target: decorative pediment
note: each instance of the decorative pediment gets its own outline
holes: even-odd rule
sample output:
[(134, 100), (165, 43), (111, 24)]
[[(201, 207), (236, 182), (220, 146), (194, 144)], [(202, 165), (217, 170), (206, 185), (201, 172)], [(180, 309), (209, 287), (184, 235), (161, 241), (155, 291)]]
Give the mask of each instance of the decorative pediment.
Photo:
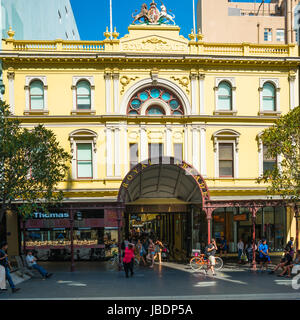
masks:
[(180, 27), (166, 26), (129, 26), (129, 34), (120, 40), (121, 51), (130, 52), (134, 52), (141, 53), (139, 52), (160, 53), (172, 53), (188, 53), (188, 40), (179, 35)]

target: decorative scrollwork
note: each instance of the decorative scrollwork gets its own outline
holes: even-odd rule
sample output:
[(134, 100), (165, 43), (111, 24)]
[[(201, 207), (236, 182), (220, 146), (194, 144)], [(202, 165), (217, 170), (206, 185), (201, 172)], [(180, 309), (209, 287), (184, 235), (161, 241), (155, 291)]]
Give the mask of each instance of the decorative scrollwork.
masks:
[(171, 80), (172, 79), (179, 82), (179, 84), (183, 86), (184, 87), (185, 87), (187, 93), (189, 94), (190, 92), (189, 87), (190, 81), (188, 77), (187, 76), (181, 77), (183, 78), (178, 78), (174, 76), (171, 76)]

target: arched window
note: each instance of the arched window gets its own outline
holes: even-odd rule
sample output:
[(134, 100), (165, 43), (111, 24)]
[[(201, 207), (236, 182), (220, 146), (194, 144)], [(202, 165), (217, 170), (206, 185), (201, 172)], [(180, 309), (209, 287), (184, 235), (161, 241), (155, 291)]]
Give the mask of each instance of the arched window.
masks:
[(232, 110), (232, 88), (230, 84), (226, 81), (222, 81), (219, 85), (218, 87), (217, 96), (217, 110), (224, 110), (228, 111)]
[(181, 101), (175, 94), (168, 90), (164, 88), (160, 87), (155, 87), (151, 86), (140, 90), (130, 99), (127, 109), (127, 114), (132, 115), (184, 115), (183, 105)]
[(76, 87), (77, 105), (77, 109), (80, 110), (90, 110), (91, 108), (91, 90), (90, 83), (87, 81), (83, 80), (78, 82)]
[(30, 96), (30, 110), (43, 110), (44, 108), (44, 86), (42, 82), (38, 80), (35, 80), (30, 83), (30, 90), (29, 88)]
[(266, 82), (263, 86), (262, 94), (263, 104), (263, 111), (276, 111), (276, 91), (275, 87), (272, 83), (268, 82)]

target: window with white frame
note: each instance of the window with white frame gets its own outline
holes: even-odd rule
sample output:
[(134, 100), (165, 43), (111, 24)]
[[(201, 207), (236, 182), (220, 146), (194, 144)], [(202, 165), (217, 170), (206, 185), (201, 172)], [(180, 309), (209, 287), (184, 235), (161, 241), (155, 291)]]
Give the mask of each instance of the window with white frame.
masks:
[(215, 159), (215, 171), (216, 177), (225, 178), (238, 178), (238, 158), (239, 142), (240, 134), (234, 130), (228, 129), (220, 130), (213, 134), (214, 147)]
[(277, 157), (273, 158), (268, 156), (268, 149), (264, 144), (263, 147), (263, 173), (264, 173), (268, 170), (273, 170), (277, 163)]
[(92, 143), (77, 143), (77, 155), (76, 159), (77, 167), (77, 178), (80, 179), (92, 179), (93, 175), (93, 164), (92, 147)]
[(263, 86), (262, 96), (263, 102), (263, 111), (276, 111), (276, 91), (275, 87), (272, 83), (268, 82), (265, 82)]
[(44, 108), (44, 87), (43, 83), (39, 80), (34, 80), (30, 83), (29, 87), (29, 91), (30, 99), (29, 97), (30, 104), (29, 109), (32, 110), (43, 110)]
[(271, 78), (269, 79), (260, 79), (260, 85), (259, 89), (260, 93), (260, 113), (273, 113), (280, 114), (280, 94), (279, 79), (275, 79)]
[(44, 76), (25, 76), (25, 107), (24, 114), (39, 113), (48, 114), (48, 96), (47, 91), (48, 93), (47, 78)]
[(234, 144), (232, 143), (219, 143), (219, 176), (222, 177), (234, 177)]
[(277, 29), (276, 32), (276, 41), (280, 42), (284, 42), (285, 40), (285, 33), (284, 29)]
[(95, 94), (94, 77), (90, 76), (74, 76), (72, 81), (73, 101), (73, 108), (72, 113), (83, 112), (95, 114), (94, 96)]
[(136, 166), (139, 162), (138, 145), (138, 143), (130, 143), (129, 148), (130, 146), (130, 170)]
[(150, 159), (154, 159), (158, 158), (163, 157), (163, 144), (161, 143), (149, 143), (148, 146), (148, 154)]
[(86, 129), (81, 130), (76, 130), (70, 134), (71, 149), (72, 157), (72, 179), (94, 179), (97, 175), (97, 168), (96, 164), (97, 152), (96, 144), (97, 140), (97, 134), (93, 131)]
[(237, 113), (236, 108), (236, 93), (235, 78), (227, 77), (224, 77), (220, 78), (216, 78), (215, 81), (215, 85), (214, 89), (215, 93), (215, 109), (214, 113), (217, 114), (231, 114), (235, 115)]
[(77, 83), (76, 89), (77, 105), (77, 109), (80, 110), (90, 110), (91, 108), (91, 91), (90, 84), (89, 82), (85, 80), (82, 80)]
[(232, 109), (232, 89), (231, 84), (226, 81), (221, 81), (218, 87), (217, 98), (217, 110), (222, 110), (231, 111)]
[(272, 41), (272, 29), (270, 28), (265, 28), (264, 31), (264, 41)]

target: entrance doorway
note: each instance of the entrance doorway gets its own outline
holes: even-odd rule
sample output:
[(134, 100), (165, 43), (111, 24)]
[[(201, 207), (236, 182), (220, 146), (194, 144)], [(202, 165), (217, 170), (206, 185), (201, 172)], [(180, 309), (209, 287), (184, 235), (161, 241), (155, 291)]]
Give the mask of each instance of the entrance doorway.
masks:
[(142, 241), (149, 238), (153, 240), (153, 241), (160, 240), (169, 251), (169, 256), (171, 261), (184, 261), (188, 258), (192, 248), (191, 228), (192, 224), (190, 212), (174, 212), (152, 213), (143, 213), (126, 213), (125, 234), (125, 238), (135, 241), (139, 239)]

